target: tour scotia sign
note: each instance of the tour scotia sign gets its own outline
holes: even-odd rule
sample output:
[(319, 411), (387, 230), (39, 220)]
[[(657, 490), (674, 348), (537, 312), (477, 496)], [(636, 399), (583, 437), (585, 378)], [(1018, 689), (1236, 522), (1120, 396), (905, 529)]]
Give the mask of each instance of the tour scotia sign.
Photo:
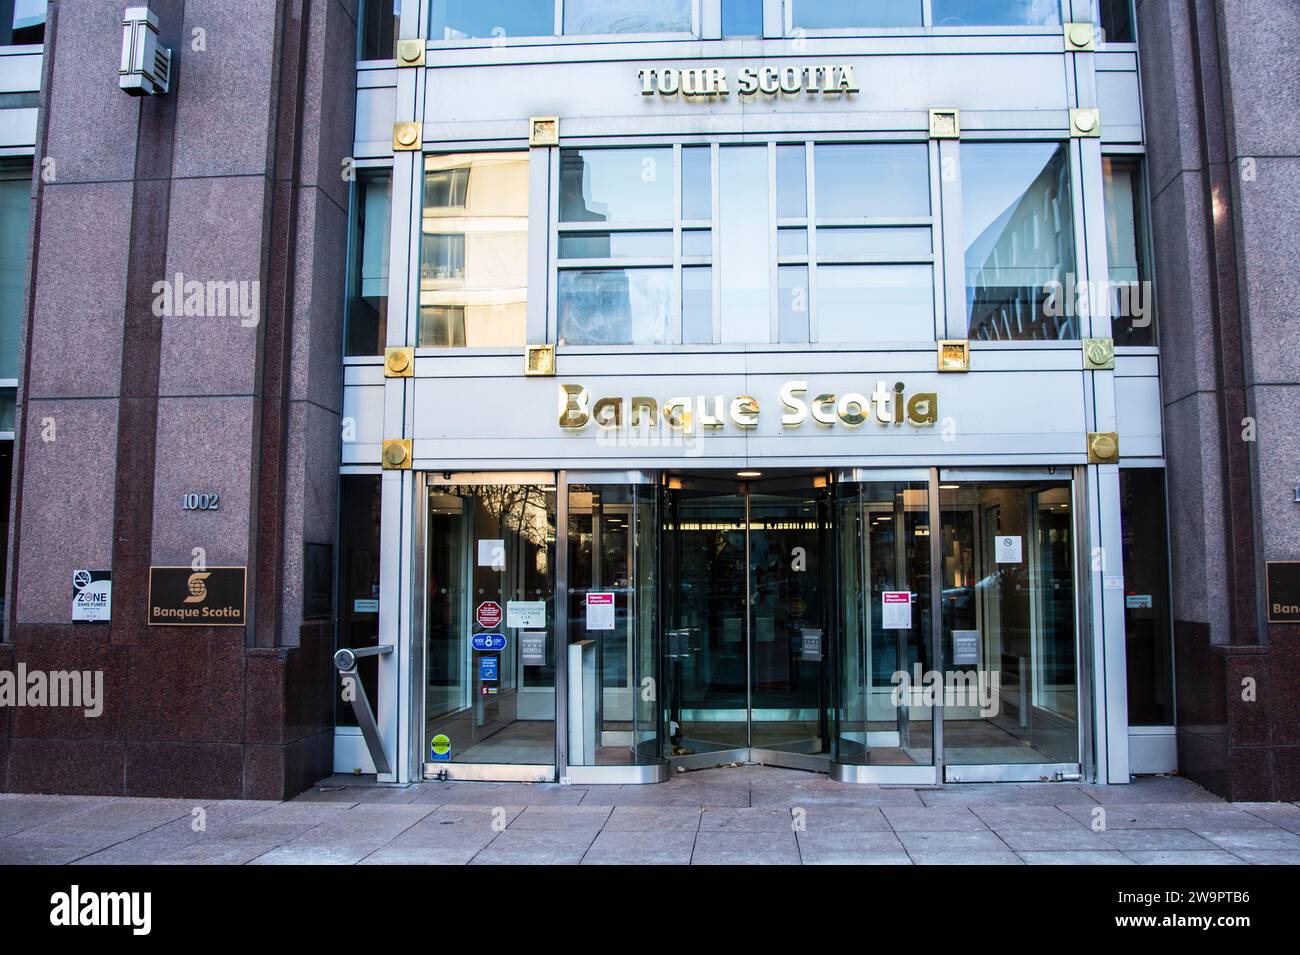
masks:
[(724, 67), (702, 67), (684, 68), (666, 67), (642, 68), (637, 71), (643, 96), (699, 98), (725, 97), (734, 92), (741, 96), (761, 95), (775, 98), (777, 94), (831, 97), (855, 94), (860, 91), (851, 64), (818, 64), (802, 66), (739, 67), (733, 77)]

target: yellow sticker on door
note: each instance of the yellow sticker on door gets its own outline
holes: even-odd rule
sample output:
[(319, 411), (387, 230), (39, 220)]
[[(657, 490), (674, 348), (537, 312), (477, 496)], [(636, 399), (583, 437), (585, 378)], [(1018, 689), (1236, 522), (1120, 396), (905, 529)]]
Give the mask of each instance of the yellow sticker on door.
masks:
[(442, 734), (438, 734), (432, 737), (430, 748), (430, 755), (431, 761), (449, 761), (451, 757), (451, 742), (448, 736)]

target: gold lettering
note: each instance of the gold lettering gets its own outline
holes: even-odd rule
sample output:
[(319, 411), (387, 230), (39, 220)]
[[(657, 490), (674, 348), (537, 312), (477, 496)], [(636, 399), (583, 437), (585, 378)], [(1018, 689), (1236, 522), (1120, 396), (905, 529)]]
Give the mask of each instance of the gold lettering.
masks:
[(559, 424), (561, 428), (575, 430), (583, 428), (590, 421), (590, 413), (588, 408), (589, 394), (586, 388), (579, 385), (561, 384), (559, 396)]
[(758, 423), (759, 403), (751, 396), (746, 395), (733, 399), (729, 408), (731, 420), (739, 427), (748, 429), (756, 427)]
[(633, 396), (630, 402), (630, 426), (634, 428), (639, 427), (641, 423), (641, 414), (643, 410), (647, 413), (649, 427), (653, 428), (657, 426), (658, 404), (654, 397), (638, 396)]
[[(833, 425), (835, 421), (834, 407), (837, 400), (836, 395), (828, 393), (819, 395), (812, 400), (812, 417), (818, 423), (824, 425)], [(830, 411), (826, 410), (829, 405)]]
[(907, 417), (910, 424), (917, 425), (931, 425), (936, 423), (938, 419), (937, 406), (937, 393), (919, 393), (909, 399), (907, 407)]
[(599, 428), (616, 428), (622, 425), (622, 410), (623, 404), (621, 398), (610, 398), (606, 397), (598, 400), (595, 404), (592, 411), (592, 418)]

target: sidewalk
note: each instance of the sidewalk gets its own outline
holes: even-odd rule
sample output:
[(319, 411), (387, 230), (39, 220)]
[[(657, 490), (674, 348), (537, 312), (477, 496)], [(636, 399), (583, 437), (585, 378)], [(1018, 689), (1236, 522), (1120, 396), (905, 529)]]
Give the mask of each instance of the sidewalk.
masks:
[[(744, 765), (692, 772), (653, 786), (576, 786), (437, 782), (393, 788), (339, 776), (286, 803), (0, 794), (0, 864), (287, 864), (540, 863), (795, 864), (834, 863), (901, 864), (1300, 864), (1300, 804), (1229, 804), (1181, 778), (1153, 778), (1114, 788), (1071, 784), (992, 784), (921, 788), (837, 784), (822, 775)], [(1097, 808), (1104, 810), (1104, 829), (1093, 829)]]

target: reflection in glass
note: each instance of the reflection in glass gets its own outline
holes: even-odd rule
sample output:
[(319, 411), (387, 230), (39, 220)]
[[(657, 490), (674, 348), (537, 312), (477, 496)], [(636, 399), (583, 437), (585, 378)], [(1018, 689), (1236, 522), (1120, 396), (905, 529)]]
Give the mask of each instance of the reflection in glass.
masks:
[(689, 220), (712, 220), (712, 151), (710, 147), (684, 147), (681, 152), (682, 164), (682, 218)]
[(887, 228), (879, 227), (865, 228), (843, 227), (831, 228), (823, 227), (817, 231), (818, 255), (819, 259), (879, 256), (917, 256), (931, 254), (931, 231), (929, 227), (904, 228)]
[(821, 219), (834, 218), (928, 216), (930, 212), (930, 191), (928, 149), (924, 144), (882, 144), (819, 144), (814, 147), (816, 194), (816, 216)]
[[(449, 763), (554, 764), (556, 654), (565, 649), (554, 628), (555, 488), (536, 485), (435, 485), (428, 492), (425, 676), (425, 732), (422, 745), (427, 772), (439, 770), (431, 754), (433, 736), (444, 735), (450, 738)], [(527, 631), (509, 625), (509, 606), (517, 600), (540, 604), (544, 620)], [(487, 600), (495, 603), (504, 611), (499, 625), (488, 629), (476, 624), (476, 608)], [(505, 650), (475, 650), (471, 638), (480, 631), (499, 633), (506, 638)], [(524, 632), (542, 635), (539, 656), (524, 653)], [(479, 543), (486, 543), (489, 560), (481, 560)]]
[(1099, 0), (1099, 21), (1103, 34), (1103, 42), (1120, 43), (1135, 43), (1131, 5), (1131, 0)]
[(565, 222), (671, 222), (673, 199), (673, 153), (671, 148), (656, 147), (644, 149), (602, 149), (562, 150), (560, 164), (560, 221)]
[(396, 58), (395, 39), (399, 31), (400, 0), (361, 0), (358, 60), (390, 60)]
[(33, 164), (28, 159), (0, 165), (0, 378), (17, 378), (19, 347), (26, 288), (27, 242)]
[(420, 281), (420, 319), (417, 346), (479, 346), (522, 345), (526, 337), (527, 285), (528, 161), (527, 153), (484, 153), (431, 156), (426, 157)]
[(712, 255), (712, 230), (703, 230), (687, 230), (682, 232), (682, 256), (687, 257), (708, 257)]
[(429, 38), (435, 40), (450, 40), (514, 36), (549, 36), (555, 32), (554, 0), (431, 0)]
[(818, 265), (818, 341), (850, 343), (885, 341), (930, 341), (934, 340), (933, 289), (932, 266), (928, 265)]
[(1039, 763), (1075, 763), (1079, 760), (1073, 520), (1070, 482), (1049, 481), (1040, 483), (953, 485), (941, 490), (943, 635), (946, 670), (960, 672), (984, 687), (985, 700), (945, 707), (944, 748), (948, 764), (983, 765)]
[(988, 26), (1051, 26), (1060, 25), (1060, 0), (932, 0), (932, 14), (934, 27)]
[(387, 342), (386, 328), (389, 267), (391, 197), (391, 170), (358, 170), (353, 197), (355, 222), (349, 275), (346, 319), (346, 355), (381, 355)]
[(782, 257), (791, 256), (806, 256), (808, 252), (808, 232), (806, 228), (800, 227), (796, 228), (782, 228), (778, 230), (778, 256)]
[[(834, 761), (851, 765), (933, 765), (932, 707), (894, 692), (902, 685), (900, 671), (914, 684), (916, 669), (932, 670), (929, 495), (926, 481), (907, 483), (842, 484), (836, 489), (838, 577), (844, 584), (837, 589), (842, 658), (836, 670), (840, 682), (833, 743)], [(900, 595), (906, 595), (908, 611), (899, 610)]]
[(1140, 161), (1103, 157), (1104, 204), (1112, 337), (1116, 345), (1155, 345), (1154, 305), (1145, 262)]
[(559, 273), (558, 304), (560, 344), (572, 345), (637, 344), (663, 344), (671, 341), (671, 330), (673, 274), (670, 268), (643, 268), (635, 269), (564, 270)]
[(672, 258), (672, 233), (665, 232), (586, 232), (561, 234), (559, 246), (559, 257), (563, 259), (576, 258)]
[(682, 274), (682, 341), (686, 344), (711, 344), (713, 338), (712, 267), (683, 267)]
[(723, 37), (740, 36), (761, 36), (763, 32), (763, 0), (722, 0), (722, 33)]
[(961, 146), (962, 203), (969, 338), (987, 340), (1054, 340), (1079, 338), (1079, 327), (1073, 308), (1064, 307), (1076, 291), (1064, 285), (1074, 270), (1074, 239), (1068, 164), (1063, 143), (975, 143)]
[(795, 29), (845, 29), (869, 27), (922, 26), (922, 0), (790, 0), (793, 4), (792, 22)]
[[(661, 711), (656, 695), (642, 692), (646, 686), (658, 686), (661, 657), (657, 613), (658, 494), (654, 485), (571, 485), (569, 491), (569, 662), (583, 664), (583, 707), (569, 711), (582, 714), (581, 721), (569, 727), (570, 765), (638, 765), (662, 761)], [(613, 629), (589, 629), (585, 606), (590, 593), (611, 594), (614, 605)]]
[(770, 342), (770, 265), (768, 207), (768, 152), (766, 146), (725, 146), (720, 151), (720, 199), (721, 259), (719, 273), (722, 291), (722, 342)]
[(564, 0), (564, 34), (569, 35), (594, 35), (628, 33), (688, 33), (692, 31), (692, 0)]
[[(341, 475), (339, 479), (338, 538), (339, 553), (338, 574), (338, 648), (360, 649), (377, 645), (379, 632), (378, 616), (380, 552), (380, 474), (366, 475)], [(358, 674), (372, 707), (382, 712), (378, 689), (378, 657), (372, 656), (358, 659)], [(352, 705), (336, 699), (336, 722), (340, 725), (357, 725)]]
[(1121, 520), (1122, 526), (1128, 709), (1128, 722), (1132, 726), (1173, 725), (1175, 721), (1173, 692), (1169, 573), (1164, 477), (1163, 470), (1144, 468), (1120, 469)]
[(778, 296), (779, 342), (807, 343), (809, 338), (808, 266), (779, 266), (778, 273)]
[(805, 149), (804, 145), (779, 145), (777, 149), (777, 218), (804, 218), (807, 214), (807, 195)]

